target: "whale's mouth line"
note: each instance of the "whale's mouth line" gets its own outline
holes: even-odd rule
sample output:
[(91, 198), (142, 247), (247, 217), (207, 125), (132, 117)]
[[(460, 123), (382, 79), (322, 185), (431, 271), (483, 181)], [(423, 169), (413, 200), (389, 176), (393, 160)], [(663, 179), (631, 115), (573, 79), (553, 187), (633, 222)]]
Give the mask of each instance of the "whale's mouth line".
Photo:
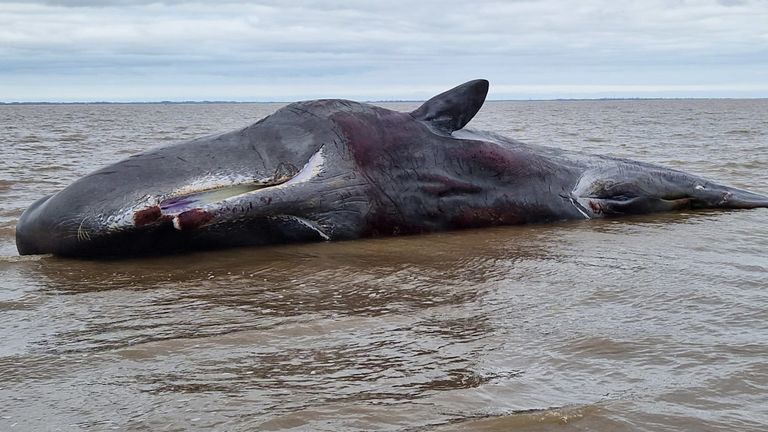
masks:
[[(292, 175), (275, 176), (268, 180), (226, 184), (189, 191), (181, 194), (176, 194), (160, 199), (157, 203), (133, 212), (133, 226), (140, 227), (164, 221), (172, 221), (174, 227), (180, 230), (208, 224), (213, 218), (212, 212), (219, 208), (265, 189), (272, 188), (305, 182), (318, 175), (324, 165), (323, 148), (322, 146), (309, 160), (301, 170), (293, 171)], [(192, 220), (193, 224), (185, 223)]]
[(291, 179), (284, 179), (283, 181), (266, 183), (237, 183), (196, 190), (182, 194), (177, 194), (160, 200), (157, 204), (145, 206), (138, 210), (133, 211), (132, 222), (133, 227), (139, 228), (163, 222), (173, 222), (174, 227), (181, 230), (184, 225), (181, 220), (195, 219), (197, 226), (211, 221), (210, 210), (224, 206), (227, 201), (232, 201), (257, 191), (286, 183)]
[(248, 183), (214, 187), (209, 189), (204, 189), (181, 195), (177, 195), (166, 199), (159, 202), (158, 206), (163, 216), (173, 216), (194, 208), (198, 208), (216, 204), (262, 189), (278, 185), (287, 182), (287, 178), (284, 182), (265, 184), (258, 183), (248, 184)]

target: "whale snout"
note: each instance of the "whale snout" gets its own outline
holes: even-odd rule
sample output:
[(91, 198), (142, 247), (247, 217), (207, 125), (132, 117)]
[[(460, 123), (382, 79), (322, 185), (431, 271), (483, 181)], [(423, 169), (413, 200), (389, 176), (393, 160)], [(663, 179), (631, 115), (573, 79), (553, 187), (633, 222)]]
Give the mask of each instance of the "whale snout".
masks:
[(57, 236), (51, 229), (53, 221), (46, 217), (44, 206), (53, 195), (49, 195), (36, 201), (28, 208), (23, 212), (16, 226), (16, 241), (17, 249), (20, 255), (25, 255), (53, 253), (52, 246), (52, 237)]
[[(16, 228), (16, 244), (20, 255), (43, 254), (90, 258), (173, 253), (186, 250), (305, 241), (324, 241), (330, 239), (326, 214), (342, 204), (344, 198), (352, 197), (359, 186), (335, 177), (336, 182), (329, 186), (322, 180), (323, 164), (322, 152), (318, 150), (301, 170), (293, 170), (287, 174), (265, 180), (236, 183), (223, 176), (206, 183), (191, 183), (186, 179), (176, 180), (172, 174), (164, 189), (172, 192), (147, 194), (148, 185), (141, 182), (104, 182), (97, 176), (87, 177), (57, 193), (34, 202), (21, 216)], [(323, 193), (334, 206), (325, 208), (326, 201), (316, 201), (316, 195)], [(343, 214), (357, 215), (363, 212), (356, 207)]]
[(54, 194), (35, 201), (27, 210), (23, 212), (16, 226), (16, 241), (17, 249), (20, 255), (45, 254), (70, 255), (84, 243), (92, 241), (103, 227), (75, 207), (62, 206), (62, 200)]

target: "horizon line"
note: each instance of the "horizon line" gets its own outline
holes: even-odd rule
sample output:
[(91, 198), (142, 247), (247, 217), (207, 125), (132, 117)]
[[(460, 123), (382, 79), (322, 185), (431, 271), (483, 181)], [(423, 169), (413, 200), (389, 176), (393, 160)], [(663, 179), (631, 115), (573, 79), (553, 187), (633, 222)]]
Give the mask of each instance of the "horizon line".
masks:
[[(0, 105), (85, 105), (90, 104), (94, 105), (125, 104), (219, 104), (288, 104), (307, 100), (340, 99), (345, 98), (319, 98), (315, 99), (306, 99), (287, 101), (252, 101), (222, 100), (189, 100), (173, 101), (169, 100), (125, 101), (0, 101)], [(766, 100), (768, 97), (762, 96), (754, 97), (606, 97), (584, 98), (539, 98), (517, 99), (488, 99), (484, 102), (527, 102), (568, 101), (615, 101), (668, 100)], [(408, 103), (425, 102), (426, 99), (382, 99), (378, 100), (358, 100), (362, 103)]]

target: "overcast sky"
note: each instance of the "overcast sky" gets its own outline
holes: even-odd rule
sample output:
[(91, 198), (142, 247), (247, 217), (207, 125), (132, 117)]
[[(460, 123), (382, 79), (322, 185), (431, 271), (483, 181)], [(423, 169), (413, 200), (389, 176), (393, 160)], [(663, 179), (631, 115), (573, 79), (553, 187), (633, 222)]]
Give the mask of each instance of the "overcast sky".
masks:
[(42, 0), (0, 2), (0, 101), (130, 101), (197, 100), (284, 101), (324, 97), (341, 97), (362, 100), (422, 99), (472, 78), (490, 79), (492, 99), (628, 97), (768, 97), (768, 0), (573, 0), (455, 1), (451, 0), (321, 1), (306, 0), (238, 2), (234, 1)]

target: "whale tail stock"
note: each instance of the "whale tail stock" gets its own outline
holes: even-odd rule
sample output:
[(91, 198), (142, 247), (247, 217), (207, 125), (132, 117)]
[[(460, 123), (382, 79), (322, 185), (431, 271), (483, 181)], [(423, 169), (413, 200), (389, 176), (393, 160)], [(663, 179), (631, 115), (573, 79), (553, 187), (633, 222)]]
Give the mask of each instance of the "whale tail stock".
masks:
[(768, 196), (711, 182), (702, 178), (685, 173), (660, 167), (644, 167), (622, 163), (616, 166), (594, 168), (585, 172), (577, 183), (572, 193), (574, 204), (587, 216), (610, 216), (668, 211), (690, 208), (695, 209), (717, 208), (724, 209), (741, 209), (768, 208)]
[(725, 187), (722, 195), (720, 208), (746, 209), (768, 208), (768, 196), (752, 192), (734, 188)]

